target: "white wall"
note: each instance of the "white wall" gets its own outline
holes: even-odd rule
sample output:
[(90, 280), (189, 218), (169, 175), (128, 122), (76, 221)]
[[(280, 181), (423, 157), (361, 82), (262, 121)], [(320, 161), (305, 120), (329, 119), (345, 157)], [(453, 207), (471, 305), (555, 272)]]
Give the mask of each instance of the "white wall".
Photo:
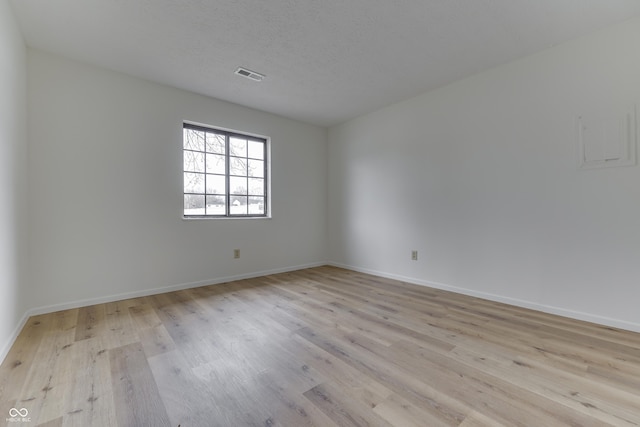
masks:
[(0, 194), (2, 199), (0, 203), (0, 361), (3, 359), (16, 332), (28, 303), (25, 299), (26, 274), (27, 206), (27, 175), (26, 170), (27, 158), (26, 105), (26, 48), (8, 2), (0, 0)]
[[(211, 283), (227, 278), (295, 268), (324, 262), (326, 257), (326, 163), (327, 159), (326, 130), (265, 113), (86, 65), (30, 49), (28, 57), (30, 140), (29, 164), (30, 182), (30, 240), (31, 284), (30, 307), (39, 308), (109, 298), (114, 295), (144, 293), (163, 287)], [(182, 220), (182, 155), (181, 140), (183, 119), (272, 137), (272, 219)], [(241, 259), (233, 260), (233, 248), (241, 248)]]
[[(578, 171), (575, 117), (592, 108), (624, 107), (640, 100), (640, 20), (636, 19), (571, 42), (350, 121), (329, 130), (329, 256), (333, 263), (425, 284), (640, 331), (640, 166)], [(410, 250), (419, 250), (419, 261), (410, 261)]]

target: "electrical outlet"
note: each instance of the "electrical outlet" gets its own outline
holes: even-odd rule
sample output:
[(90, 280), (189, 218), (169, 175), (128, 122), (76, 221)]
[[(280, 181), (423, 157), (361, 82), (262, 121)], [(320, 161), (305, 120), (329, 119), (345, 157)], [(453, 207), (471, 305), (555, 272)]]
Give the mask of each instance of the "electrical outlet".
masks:
[(411, 255), (411, 260), (416, 261), (418, 260), (418, 251), (416, 250), (412, 250)]
[(236, 259), (240, 258), (240, 249), (234, 249), (233, 251), (233, 255), (234, 259)]

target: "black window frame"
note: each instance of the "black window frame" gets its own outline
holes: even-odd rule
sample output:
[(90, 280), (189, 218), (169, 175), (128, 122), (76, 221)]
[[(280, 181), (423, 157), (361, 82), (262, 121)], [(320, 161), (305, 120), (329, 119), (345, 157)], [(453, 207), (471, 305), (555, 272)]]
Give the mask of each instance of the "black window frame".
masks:
[[(183, 122), (182, 142), (183, 164), (183, 206), (182, 210), (183, 218), (188, 219), (231, 218), (270, 218), (269, 193), (269, 138), (215, 127)], [(206, 141), (203, 151), (185, 148), (185, 129), (190, 129), (201, 132), (224, 136), (225, 144), (225, 175), (207, 173), (206, 160), (208, 154), (214, 153), (207, 151)], [(251, 160), (263, 162), (263, 176), (258, 178), (263, 178), (263, 191), (261, 195), (250, 194), (248, 181), (251, 177), (248, 169), (245, 175), (231, 174), (231, 158), (240, 159), (245, 159), (247, 163)], [(185, 170), (185, 154), (187, 152), (201, 153), (204, 157), (204, 171), (198, 172)], [(186, 214), (187, 205), (185, 201), (187, 195), (194, 196), (203, 196), (205, 200), (205, 214)], [(185, 173), (204, 175), (204, 192), (187, 192), (185, 186)], [(225, 195), (207, 193), (207, 175), (225, 176)], [(225, 197), (225, 214), (206, 214), (207, 206), (206, 202), (208, 197)], [(247, 140), (246, 156), (232, 155), (230, 148), (231, 137)], [(247, 178), (246, 194), (231, 194), (230, 182), (233, 177)], [(237, 198), (246, 197), (247, 201), (247, 214), (232, 213), (232, 201), (235, 195)], [(249, 213), (249, 201), (251, 197), (263, 199), (263, 213)], [(262, 143), (263, 147), (262, 158), (250, 157), (249, 148), (249, 141)]]

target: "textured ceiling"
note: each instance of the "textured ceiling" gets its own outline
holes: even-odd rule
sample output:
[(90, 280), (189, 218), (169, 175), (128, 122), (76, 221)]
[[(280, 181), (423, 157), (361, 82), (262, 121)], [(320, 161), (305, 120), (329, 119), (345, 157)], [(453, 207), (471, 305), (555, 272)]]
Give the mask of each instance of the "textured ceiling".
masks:
[[(233, 0), (10, 0), (28, 45), (79, 60), (195, 92), (323, 126), (329, 126), (568, 40), (640, 14), (640, 0)], [(233, 74), (239, 65), (267, 75), (260, 84)]]

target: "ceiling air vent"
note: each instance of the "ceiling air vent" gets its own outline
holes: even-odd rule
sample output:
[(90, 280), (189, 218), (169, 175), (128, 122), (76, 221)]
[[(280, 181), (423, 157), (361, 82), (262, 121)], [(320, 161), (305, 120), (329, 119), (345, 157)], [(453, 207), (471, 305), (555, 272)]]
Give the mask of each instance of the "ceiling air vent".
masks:
[(262, 81), (265, 77), (265, 75), (252, 71), (242, 67), (239, 67), (235, 72), (235, 74), (242, 76), (255, 81)]

